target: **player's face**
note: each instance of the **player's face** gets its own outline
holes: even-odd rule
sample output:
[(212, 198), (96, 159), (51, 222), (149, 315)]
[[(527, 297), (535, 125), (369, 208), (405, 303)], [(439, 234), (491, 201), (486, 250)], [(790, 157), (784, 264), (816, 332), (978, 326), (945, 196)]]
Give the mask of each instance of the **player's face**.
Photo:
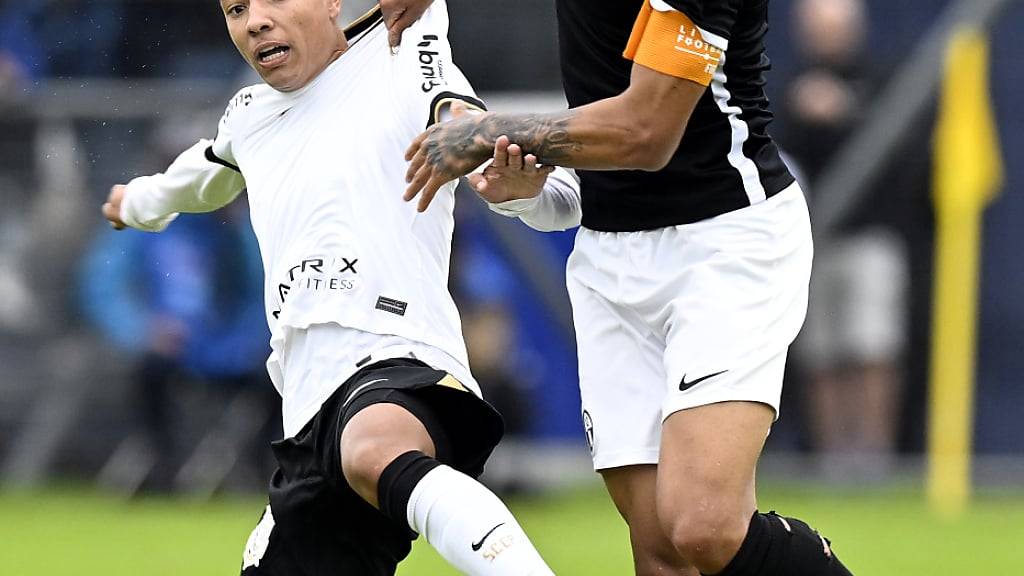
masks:
[(346, 46), (343, 34), (335, 22), (341, 7), (341, 0), (220, 0), (231, 38), (243, 57), (271, 87), (286, 92), (302, 88), (321, 72)]

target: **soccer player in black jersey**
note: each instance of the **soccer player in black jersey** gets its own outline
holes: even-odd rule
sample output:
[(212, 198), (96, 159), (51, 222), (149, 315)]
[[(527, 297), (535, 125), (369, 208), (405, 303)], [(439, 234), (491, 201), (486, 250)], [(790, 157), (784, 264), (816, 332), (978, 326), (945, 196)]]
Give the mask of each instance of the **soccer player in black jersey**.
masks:
[[(828, 541), (802, 521), (756, 510), (755, 469), (766, 437), (778, 413), (786, 351), (804, 320), (812, 247), (805, 199), (766, 131), (771, 115), (763, 88), (769, 63), (764, 49), (768, 0), (557, 0), (563, 80), (571, 110), (559, 113), (526, 115), (471, 114), (427, 131), (410, 146), (407, 201), (419, 196), (419, 210), (426, 210), (438, 185), (469, 172), (492, 155), (501, 135), (541, 164), (578, 168), (581, 182), (582, 223), (566, 279), (577, 325), (583, 415), (597, 468), (629, 526), (637, 574), (805, 576), (851, 574), (835, 556)], [(513, 148), (500, 139), (503, 159)], [(415, 6), (430, 0), (405, 0)]]

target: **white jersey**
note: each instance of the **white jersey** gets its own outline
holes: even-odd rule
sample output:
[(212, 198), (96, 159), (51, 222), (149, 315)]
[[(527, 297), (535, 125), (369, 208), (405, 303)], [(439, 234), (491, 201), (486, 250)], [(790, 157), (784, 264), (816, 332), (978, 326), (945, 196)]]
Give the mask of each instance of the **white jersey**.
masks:
[[(156, 231), (166, 226), (179, 212), (211, 211), (229, 202), (247, 187), (253, 227), (260, 245), (265, 274), (265, 306), (272, 337), (268, 371), (282, 397), (286, 436), (294, 435), (318, 411), (321, 404), (371, 355), (376, 359), (410, 354), (454, 375), (479, 395), (479, 388), (471, 378), (459, 316), (447, 287), (452, 231), (455, 181), (443, 187), (425, 214), (403, 200), (406, 146), (436, 119), (443, 105), (456, 98), (482, 107), (467, 80), (451, 60), (445, 2), (439, 0), (404, 34), (401, 50), (392, 54), (378, 10), (357, 24), (359, 35), (350, 41), (349, 49), (304, 88), (284, 94), (264, 84), (243, 88), (229, 103), (214, 141), (201, 141), (176, 159), (166, 173), (135, 179), (128, 185), (121, 218), (132, 227)], [(332, 351), (291, 353), (288, 335), (318, 324), (342, 327), (330, 339)], [(326, 365), (332, 371), (326, 382), (309, 374), (323, 374)], [(299, 357), (321, 366), (295, 366)]]

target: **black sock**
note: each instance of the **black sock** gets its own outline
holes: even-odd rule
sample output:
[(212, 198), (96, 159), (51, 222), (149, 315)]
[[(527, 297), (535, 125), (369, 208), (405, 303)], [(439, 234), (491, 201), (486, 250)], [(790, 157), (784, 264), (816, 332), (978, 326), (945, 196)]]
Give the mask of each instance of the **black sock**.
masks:
[(378, 499), (381, 512), (407, 530), (411, 538), (415, 538), (418, 534), (409, 527), (407, 513), (408, 503), (413, 490), (423, 477), (432, 470), (441, 465), (438, 461), (419, 451), (409, 451), (399, 456), (389, 464), (382, 472), (378, 481)]
[(766, 514), (755, 513), (751, 520), (746, 537), (736, 555), (726, 568), (715, 576), (853, 576), (831, 551), (830, 543), (805, 523), (797, 519), (780, 517), (773, 512)]

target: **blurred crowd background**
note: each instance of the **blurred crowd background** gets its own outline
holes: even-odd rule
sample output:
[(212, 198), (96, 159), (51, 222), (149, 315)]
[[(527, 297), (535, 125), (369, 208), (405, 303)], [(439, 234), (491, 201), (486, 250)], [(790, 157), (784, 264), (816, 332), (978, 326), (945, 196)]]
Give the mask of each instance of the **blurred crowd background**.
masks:
[[(72, 478), (130, 493), (151, 490), (209, 494), (223, 490), (261, 490), (272, 466), (267, 443), (281, 434), (276, 396), (264, 372), (268, 332), (262, 310), (260, 264), (243, 200), (214, 214), (179, 219), (165, 234), (111, 231), (98, 212), (110, 186), (160, 169), (197, 138), (212, 136), (225, 103), (239, 86), (255, 81), (227, 38), (218, 4), (211, 0), (0, 0), (0, 484), (23, 485)], [(835, 227), (819, 229), (808, 322), (791, 355), (781, 418), (770, 439), (764, 465), (769, 473), (810, 475), (826, 483), (877, 483), (919, 476), (925, 441), (933, 260), (932, 143), (937, 95), (933, 86), (913, 86), (896, 97), (926, 102), (909, 118), (890, 118), (876, 103), (899, 80), (954, 0), (772, 0), (769, 52), (774, 64), (767, 86), (778, 118), (772, 129), (814, 205), (833, 174), (868, 171)], [(510, 436), (491, 467), (492, 481), (511, 489), (533, 489), (589, 474), (576, 388), (576, 363), (562, 267), (574, 240), (571, 232), (543, 236), (487, 212), (469, 191), (461, 192), (451, 287), (460, 305), (472, 366), (490, 399), (505, 413)], [(1019, 252), (1024, 243), (1024, 164), (1024, 112), (1017, 106), (1024, 83), (1017, 33), (1024, 27), (1024, 5), (1010, 1), (992, 29), (992, 92), (1007, 171), (1003, 191), (986, 213), (982, 257), (974, 446), (977, 477), (986, 482), (1020, 482), (1024, 473), (1024, 269)], [(455, 59), (494, 110), (536, 111), (562, 108), (553, 0), (449, 0)], [(882, 163), (838, 154), (872, 122), (900, 132), (885, 145)], [(371, 5), (368, 0), (345, 0), (343, 17), (350, 22)]]

